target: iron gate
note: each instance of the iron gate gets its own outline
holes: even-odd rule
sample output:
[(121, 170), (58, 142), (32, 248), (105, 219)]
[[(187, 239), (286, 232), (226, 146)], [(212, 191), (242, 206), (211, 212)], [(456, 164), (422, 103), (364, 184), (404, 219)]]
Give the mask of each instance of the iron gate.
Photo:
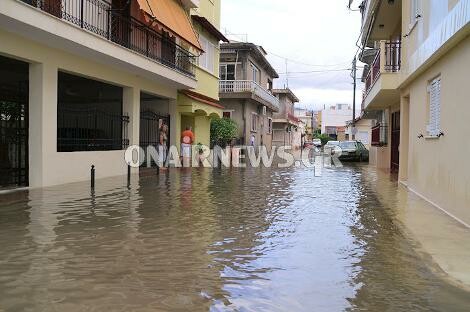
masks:
[(29, 176), (28, 169), (28, 104), (29, 88), (27, 82), (21, 82), (16, 87), (9, 85), (8, 87), (4, 85), (0, 87), (0, 188), (6, 187), (27, 186)]
[[(140, 147), (146, 151), (148, 146), (152, 146), (156, 148), (160, 145), (160, 138), (161, 130), (163, 125), (167, 125), (168, 130), (167, 133), (167, 150), (169, 149), (170, 143), (170, 115), (162, 115), (156, 112), (150, 110), (146, 110), (141, 112), (140, 117)], [(156, 167), (156, 165), (152, 160), (152, 165)], [(144, 162), (143, 166), (146, 166), (146, 162)]]

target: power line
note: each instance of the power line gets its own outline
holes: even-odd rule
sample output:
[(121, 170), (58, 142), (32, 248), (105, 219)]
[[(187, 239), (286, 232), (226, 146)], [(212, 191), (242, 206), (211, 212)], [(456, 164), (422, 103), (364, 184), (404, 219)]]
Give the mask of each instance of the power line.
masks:
[(312, 64), (296, 60), (285, 57), (277, 54), (270, 51), (267, 51), (269, 55), (273, 55), (274, 56), (290, 62), (306, 66), (317, 67), (331, 67), (344, 65), (350, 63), (349, 61), (341, 62), (343, 63), (331, 64)]
[(293, 72), (288, 71), (290, 72), (277, 73), (280, 75), (298, 74), (302, 74), (319, 73), (334, 72), (347, 71), (351, 71), (351, 68), (345, 68), (343, 69), (339, 69), (321, 70), (305, 71)]

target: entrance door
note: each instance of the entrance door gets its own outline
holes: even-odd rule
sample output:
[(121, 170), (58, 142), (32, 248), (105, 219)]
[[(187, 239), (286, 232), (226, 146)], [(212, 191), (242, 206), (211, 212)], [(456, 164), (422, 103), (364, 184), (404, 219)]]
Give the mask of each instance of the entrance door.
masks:
[(400, 112), (398, 111), (399, 112), (392, 113), (392, 117), (391, 124), (392, 125), (391, 132), (391, 171), (394, 172), (398, 172), (399, 168), (399, 160), (400, 132)]
[(3, 188), (15, 187), (28, 185), (28, 109), (29, 87), (29, 64), (0, 56), (0, 189)]
[[(146, 110), (141, 112), (140, 119), (140, 146), (146, 153), (147, 147), (152, 146), (157, 149), (160, 144), (160, 135), (164, 125), (167, 127), (167, 132), (166, 136), (167, 140), (167, 151), (169, 148), (170, 140), (169, 136), (170, 122), (170, 115), (161, 115), (151, 110)], [(146, 161), (141, 165), (146, 167)], [(152, 162), (152, 166), (156, 166), (156, 163)]]

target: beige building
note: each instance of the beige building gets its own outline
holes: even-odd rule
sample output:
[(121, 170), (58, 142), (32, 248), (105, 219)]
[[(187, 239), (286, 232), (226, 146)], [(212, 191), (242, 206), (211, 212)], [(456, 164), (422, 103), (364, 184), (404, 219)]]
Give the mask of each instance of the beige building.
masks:
[(202, 49), (189, 18), (189, 9), (197, 7), (199, 1), (151, 0), (124, 1), (76, 0), (58, 1), (2, 0), (0, 7), (0, 100), (1, 109), (0, 187), (7, 188), (22, 186), (40, 187), (90, 179), (90, 167), (95, 165), (97, 178), (124, 175), (128, 169), (124, 159), (124, 151), (128, 145), (159, 145), (162, 125), (170, 126), (165, 144), (176, 143), (177, 93), (179, 89), (192, 89), (197, 86), (194, 64)]
[(295, 103), (300, 102), (297, 97), (290, 89), (286, 88), (287, 89), (274, 89), (273, 94), (279, 99), (280, 105), (279, 111), (273, 115), (273, 145), (278, 146), (290, 146), (294, 149), (298, 149), (301, 148), (301, 131), (299, 128), (301, 121), (298, 117), (295, 116), (294, 110)]
[(370, 0), (363, 2), (362, 9), (363, 14), (362, 41), (366, 49), (361, 56), (361, 60), (369, 64), (364, 79), (366, 84), (363, 107), (367, 113), (375, 114), (379, 124), (373, 128), (371, 157), (376, 165), (398, 173), (399, 182), (413, 192), (465, 225), (470, 226), (470, 166), (466, 163), (470, 148), (465, 142), (470, 129), (468, 118), (470, 111), (468, 100), (470, 93), (468, 86), (470, 62), (470, 0), (422, 0), (384, 1)]
[(278, 74), (266, 58), (266, 52), (262, 47), (251, 43), (231, 42), (221, 44), (220, 71), (220, 101), (224, 109), (223, 113), (225, 118), (231, 118), (237, 122), (239, 133), (239, 144), (259, 146), (263, 145), (270, 149), (272, 145), (273, 125), (273, 113), (279, 110), (279, 99), (272, 94), (272, 88), (274, 79), (278, 78)]
[(220, 50), (219, 41), (229, 42), (219, 30), (220, 26), (220, 17), (221, 13), (220, 0), (199, 0), (198, 6), (191, 10), (191, 16), (194, 28), (197, 33), (199, 41), (204, 52), (200, 56), (197, 63), (196, 70), (197, 87), (193, 90), (184, 90), (178, 93), (178, 112), (176, 120), (176, 126), (177, 138), (179, 138), (186, 127), (190, 126), (195, 136), (195, 144), (201, 143), (209, 147), (210, 143), (210, 125), (212, 118), (222, 118), (223, 107), (219, 104), (219, 60)]

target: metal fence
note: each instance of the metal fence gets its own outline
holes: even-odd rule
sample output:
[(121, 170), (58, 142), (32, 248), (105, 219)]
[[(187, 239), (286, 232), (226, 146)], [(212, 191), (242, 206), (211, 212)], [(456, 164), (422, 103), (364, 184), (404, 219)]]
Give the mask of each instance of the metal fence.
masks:
[(64, 108), (59, 106), (58, 110), (57, 151), (62, 152), (87, 151), (97, 151), (120, 150), (124, 149), (129, 146), (128, 132), (129, 116), (125, 115), (114, 114), (96, 109), (76, 109)]
[(103, 0), (20, 0), (41, 10), (78, 26), (160, 63), (172, 68), (184, 74), (195, 77), (195, 68), (196, 56), (177, 44), (168, 36), (163, 35), (157, 32), (152, 28), (121, 10), (114, 8), (111, 3)]

